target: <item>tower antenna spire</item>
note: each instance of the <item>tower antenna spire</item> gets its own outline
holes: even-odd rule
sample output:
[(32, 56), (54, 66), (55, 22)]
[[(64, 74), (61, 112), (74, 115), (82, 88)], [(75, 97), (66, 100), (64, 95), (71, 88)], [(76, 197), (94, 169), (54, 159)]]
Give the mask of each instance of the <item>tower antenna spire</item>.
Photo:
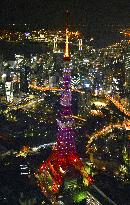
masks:
[(68, 16), (69, 12), (70, 11), (66, 10), (66, 39), (65, 48), (64, 61), (69, 61), (70, 60), (69, 51), (69, 36), (68, 23)]
[(69, 22), (69, 10), (66, 10), (66, 28), (68, 28)]

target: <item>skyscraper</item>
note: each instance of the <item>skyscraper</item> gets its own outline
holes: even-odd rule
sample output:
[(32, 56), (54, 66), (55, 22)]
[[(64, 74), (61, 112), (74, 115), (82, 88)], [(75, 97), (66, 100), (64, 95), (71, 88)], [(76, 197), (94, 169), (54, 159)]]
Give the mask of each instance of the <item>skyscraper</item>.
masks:
[(27, 93), (28, 91), (28, 76), (30, 68), (27, 66), (23, 66), (20, 71), (20, 90), (23, 92)]
[(130, 90), (130, 45), (129, 45), (126, 57), (125, 62), (125, 81), (126, 89), (129, 90)]

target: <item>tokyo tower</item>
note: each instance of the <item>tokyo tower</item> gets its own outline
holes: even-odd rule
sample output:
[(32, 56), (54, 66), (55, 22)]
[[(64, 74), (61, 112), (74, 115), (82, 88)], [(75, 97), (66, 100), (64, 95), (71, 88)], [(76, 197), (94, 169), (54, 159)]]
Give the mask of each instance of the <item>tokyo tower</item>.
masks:
[(58, 126), (57, 141), (55, 149), (53, 150), (51, 155), (41, 166), (38, 171), (35, 175), (37, 179), (38, 183), (39, 186), (44, 194), (52, 203), (53, 204), (57, 204), (55, 203), (56, 199), (56, 196), (60, 188), (63, 183), (63, 177), (65, 177), (65, 175), (68, 169), (73, 166), (75, 169), (79, 170), (83, 178), (84, 183), (87, 185), (91, 184), (93, 181), (92, 177), (87, 174), (86, 168), (82, 161), (79, 157), (76, 151), (75, 141), (75, 137), (74, 120), (72, 117), (71, 102), (71, 98), (72, 98), (70, 86), (71, 80), (71, 74), (70, 59), (68, 46), (69, 42), (68, 43), (69, 32), (67, 27), (66, 29), (66, 44), (64, 58), (63, 80), (63, 90), (61, 95), (60, 102), (61, 107), (59, 115), (60, 115), (59, 119), (57, 121)]

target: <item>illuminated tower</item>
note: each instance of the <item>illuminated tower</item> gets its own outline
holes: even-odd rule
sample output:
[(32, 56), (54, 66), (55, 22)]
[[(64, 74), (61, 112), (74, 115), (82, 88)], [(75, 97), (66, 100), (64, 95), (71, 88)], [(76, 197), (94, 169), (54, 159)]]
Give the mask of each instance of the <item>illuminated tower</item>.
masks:
[(74, 125), (74, 121), (72, 117), (71, 104), (71, 97), (72, 99), (70, 87), (71, 77), (71, 69), (69, 66), (70, 59), (69, 55), (68, 42), (68, 29), (66, 29), (66, 45), (64, 59), (64, 66), (65, 64), (63, 71), (63, 87), (64, 91), (62, 93), (60, 102), (61, 106), (60, 118), (57, 120), (58, 124), (58, 128), (57, 143), (57, 148), (58, 152), (59, 160), (65, 156), (67, 156), (70, 154), (76, 154), (76, 151), (74, 139), (74, 131), (73, 127)]
[(63, 182), (63, 177), (66, 173), (69, 168), (73, 166), (74, 167), (80, 171), (83, 177), (84, 183), (87, 185), (92, 182), (92, 180), (91, 176), (89, 176), (83, 163), (79, 157), (76, 151), (75, 141), (74, 136), (75, 138), (74, 119), (72, 118), (71, 101), (71, 97), (72, 99), (70, 87), (71, 80), (71, 76), (70, 59), (68, 45), (68, 35), (69, 33), (67, 28), (66, 30), (66, 43), (64, 59), (63, 80), (63, 90), (62, 92), (60, 101), (61, 107), (59, 115), (59, 119), (57, 119), (58, 126), (57, 141), (56, 146), (52, 153), (52, 154), (41, 166), (37, 174), (35, 175), (38, 181), (38, 183), (40, 187), (44, 194), (45, 195), (49, 198), (52, 203), (55, 204), (56, 194), (57, 192), (58, 194), (59, 189)]

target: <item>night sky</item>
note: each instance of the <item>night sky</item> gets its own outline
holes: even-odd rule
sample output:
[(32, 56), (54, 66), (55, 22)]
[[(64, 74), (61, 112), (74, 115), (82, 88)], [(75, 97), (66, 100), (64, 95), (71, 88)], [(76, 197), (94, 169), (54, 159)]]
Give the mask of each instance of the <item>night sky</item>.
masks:
[(70, 12), (70, 18), (69, 23), (74, 27), (80, 24), (98, 24), (96, 25), (103, 24), (129, 24), (130, 20), (130, 0), (106, 0), (108, 1), (102, 0), (1, 0), (0, 9), (0, 25), (11, 23), (17, 23), (21, 24), (25, 23), (34, 25), (38, 24), (42, 24), (44, 28), (63, 27), (65, 24), (65, 11), (67, 8)]

